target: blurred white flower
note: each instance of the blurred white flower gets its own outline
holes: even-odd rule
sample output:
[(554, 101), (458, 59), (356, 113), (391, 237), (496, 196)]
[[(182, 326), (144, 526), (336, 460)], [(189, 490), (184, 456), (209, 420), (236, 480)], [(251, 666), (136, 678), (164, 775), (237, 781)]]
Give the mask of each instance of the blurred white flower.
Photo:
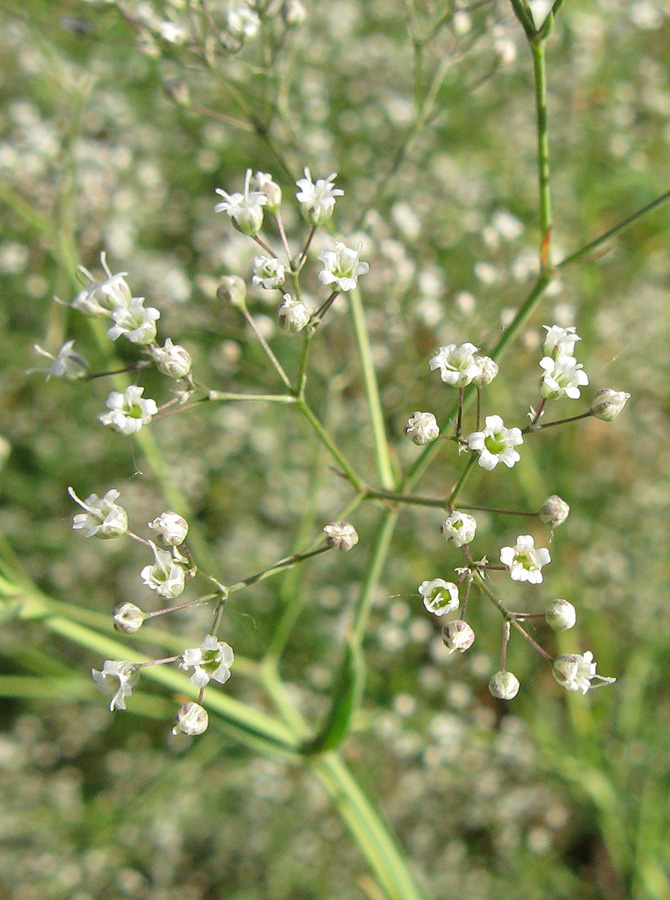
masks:
[(229, 10), (226, 20), (226, 25), (228, 33), (238, 41), (243, 42), (256, 36), (260, 27), (260, 19), (257, 13), (245, 4)]
[(359, 261), (361, 245), (356, 250), (346, 247), (343, 243), (336, 242), (334, 251), (325, 251), (318, 255), (318, 259), (323, 262), (323, 268), (318, 277), (324, 285), (334, 285), (337, 290), (345, 292), (351, 290), (356, 287), (359, 276), (366, 274), (369, 270), (369, 264)]
[[(583, 654), (568, 654), (557, 657), (553, 664), (553, 673), (556, 680), (560, 685), (570, 691), (580, 691), (585, 695), (589, 689), (613, 683), (617, 679), (596, 675), (596, 664), (593, 660), (593, 654), (588, 651)], [(597, 680), (598, 684), (592, 684), (592, 680)]]
[(513, 448), (523, 443), (523, 437), (520, 428), (505, 429), (501, 416), (494, 415), (486, 417), (484, 431), (471, 433), (467, 438), (468, 446), (479, 453), (479, 465), (488, 470), (493, 470), (501, 462), (511, 469), (520, 459), (520, 454)]
[(56, 356), (53, 355), (35, 343), (34, 347), (35, 351), (44, 357), (52, 360), (52, 365), (45, 369), (37, 368), (28, 370), (28, 374), (36, 372), (43, 372), (47, 381), (52, 377), (58, 378), (72, 383), (87, 377), (90, 371), (89, 366), (85, 358), (73, 350), (74, 339), (64, 343)]
[(115, 391), (111, 392), (106, 402), (110, 411), (99, 416), (100, 421), (114, 430), (125, 435), (131, 435), (137, 433), (143, 426), (151, 422), (152, 418), (159, 410), (154, 400), (142, 398), (144, 388), (134, 385), (130, 385), (123, 394)]
[(502, 548), (500, 554), (500, 562), (510, 570), (511, 578), (516, 581), (527, 581), (534, 584), (542, 583), (543, 578), (541, 570), (544, 565), (548, 564), (551, 560), (549, 552), (546, 548), (535, 548), (534, 539), (531, 535), (522, 535), (517, 538), (516, 546)]
[(110, 710), (118, 709), (126, 710), (125, 698), (130, 695), (140, 676), (140, 670), (138, 665), (129, 661), (119, 661), (105, 660), (102, 671), (93, 669), (92, 675), (97, 687), (102, 693), (112, 697), (110, 704)]
[(461, 388), (471, 383), (480, 373), (479, 365), (475, 360), (475, 355), (478, 349), (475, 345), (467, 342), (461, 345), (451, 344), (440, 347), (436, 354), (431, 358), (429, 365), (431, 371), (439, 369), (442, 382)]
[(332, 173), (325, 179), (317, 179), (316, 183), (312, 182), (311, 174), (309, 168), (304, 168), (305, 177), (295, 182), (300, 189), (295, 196), (301, 204), (301, 210), (304, 217), (311, 225), (316, 226), (323, 224), (331, 218), (333, 214), (336, 198), (344, 194), (344, 190), (334, 187), (333, 182), (337, 173)]
[(68, 492), (74, 501), (85, 510), (85, 513), (76, 514), (73, 518), (73, 530), (86, 529), (85, 537), (96, 536), (104, 539), (115, 538), (125, 534), (128, 528), (128, 517), (126, 511), (115, 502), (120, 495), (118, 490), (108, 490), (101, 499), (94, 492), (84, 502), (79, 498), (72, 487), (68, 487)]
[(208, 634), (204, 638), (199, 648), (185, 650), (180, 665), (182, 669), (194, 668), (193, 673), (190, 678), (191, 683), (200, 689), (205, 687), (211, 679), (223, 685), (230, 677), (230, 667), (234, 660), (234, 654), (232, 648), (225, 642), (218, 641), (214, 635)]
[(107, 277), (103, 282), (97, 282), (91, 273), (81, 265), (77, 268), (88, 278), (91, 284), (84, 288), (71, 303), (72, 308), (90, 317), (108, 318), (115, 307), (128, 305), (132, 298), (131, 290), (125, 280), (126, 271), (113, 276), (107, 264), (104, 251), (101, 255), (101, 263)]

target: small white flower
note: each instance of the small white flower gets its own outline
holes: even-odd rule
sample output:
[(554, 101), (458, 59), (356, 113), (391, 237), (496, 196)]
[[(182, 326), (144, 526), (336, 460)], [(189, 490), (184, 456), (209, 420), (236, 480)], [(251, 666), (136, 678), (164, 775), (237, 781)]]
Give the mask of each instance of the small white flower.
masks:
[(260, 19), (257, 13), (246, 5), (242, 5), (229, 10), (226, 20), (226, 24), (228, 33), (237, 40), (242, 43), (256, 36), (260, 27)]
[(123, 394), (115, 391), (111, 392), (106, 402), (110, 411), (99, 416), (100, 421), (114, 430), (125, 435), (135, 434), (145, 425), (151, 422), (152, 418), (159, 410), (154, 400), (142, 398), (144, 388), (132, 385), (127, 388)]
[(171, 511), (167, 511), (155, 518), (152, 522), (148, 523), (148, 527), (155, 531), (157, 537), (166, 544), (172, 546), (179, 546), (184, 542), (188, 533), (188, 524), (185, 518), (176, 513)]
[(140, 676), (140, 670), (138, 665), (126, 660), (118, 661), (106, 660), (101, 671), (93, 669), (92, 675), (97, 687), (102, 693), (112, 697), (110, 704), (110, 710), (118, 709), (126, 710), (125, 698), (130, 695)]
[(175, 345), (170, 338), (167, 338), (163, 348), (157, 347), (152, 349), (151, 354), (158, 369), (162, 374), (176, 379), (183, 378), (191, 372), (192, 361), (188, 352), (180, 345)]
[(266, 209), (272, 213), (277, 213), (280, 207), (282, 199), (282, 191), (278, 184), (275, 182), (270, 174), (258, 171), (255, 175), (256, 188), (267, 196), (267, 200)]
[(476, 533), (477, 525), (475, 518), (471, 515), (467, 513), (457, 511), (453, 511), (441, 525), (441, 532), (447, 540), (453, 542), (456, 547), (461, 547), (471, 542), (474, 538)]
[(35, 343), (34, 347), (35, 351), (44, 357), (52, 360), (52, 365), (45, 369), (40, 368), (28, 370), (28, 373), (43, 372), (47, 381), (52, 377), (58, 378), (71, 383), (78, 381), (88, 376), (90, 369), (86, 360), (73, 350), (74, 339), (64, 343), (58, 352), (56, 357)]
[(413, 415), (408, 419), (403, 431), (417, 446), (422, 446), (435, 440), (440, 436), (440, 429), (434, 414), (426, 412), (415, 411)]
[(281, 10), (282, 19), (287, 27), (298, 27), (304, 23), (307, 17), (307, 11), (301, 0), (284, 0)]
[(576, 609), (570, 602), (564, 599), (556, 599), (550, 603), (545, 612), (545, 620), (554, 631), (562, 631), (571, 629), (576, 624)]
[(199, 689), (204, 688), (211, 679), (223, 685), (230, 677), (230, 667), (234, 660), (233, 650), (227, 643), (218, 641), (214, 635), (207, 634), (199, 648), (185, 650), (179, 667), (185, 670), (191, 667), (195, 670), (190, 678), (191, 683)]
[(546, 371), (540, 381), (540, 394), (547, 399), (557, 399), (566, 397), (577, 400), (580, 396), (580, 387), (589, 383), (588, 375), (573, 356), (563, 355), (555, 359), (546, 355), (540, 362), (540, 366)]
[(83, 266), (79, 266), (79, 270), (92, 282), (80, 292), (71, 304), (73, 308), (87, 316), (99, 318), (108, 318), (112, 310), (118, 306), (127, 306), (132, 298), (132, 293), (124, 277), (127, 273), (123, 272), (113, 276), (106, 262), (105, 252), (101, 253), (101, 263), (108, 278), (101, 282), (96, 282), (95, 278)]
[(133, 343), (143, 345), (151, 343), (156, 338), (156, 320), (161, 316), (160, 311), (152, 307), (144, 308), (144, 298), (132, 298), (126, 306), (116, 306), (110, 314), (115, 324), (108, 329), (107, 335), (111, 340), (115, 340), (123, 334)]
[(520, 688), (520, 683), (514, 674), (508, 671), (497, 671), (491, 678), (488, 684), (491, 695), (499, 699), (508, 700), (515, 698)]
[(108, 490), (101, 499), (94, 492), (84, 502), (79, 498), (72, 487), (68, 487), (68, 492), (74, 501), (85, 510), (85, 513), (79, 513), (73, 517), (73, 530), (86, 529), (85, 537), (96, 536), (100, 538), (115, 538), (125, 534), (128, 528), (128, 517), (126, 511), (115, 502), (120, 495), (118, 490)]
[(251, 169), (247, 169), (245, 177), (244, 193), (235, 193), (231, 195), (221, 189), (216, 189), (217, 193), (225, 199), (214, 207), (215, 212), (227, 212), (235, 228), (247, 235), (254, 236), (260, 231), (263, 223), (263, 208), (267, 203), (268, 199), (265, 193), (250, 190)]
[(509, 469), (520, 460), (520, 454), (512, 448), (523, 443), (523, 437), (520, 428), (505, 429), (501, 416), (494, 415), (486, 417), (484, 431), (471, 433), (467, 438), (468, 446), (480, 454), (478, 464), (488, 470), (492, 470), (502, 461)]
[(144, 584), (160, 596), (166, 599), (174, 599), (183, 593), (185, 585), (185, 569), (174, 557), (170, 551), (158, 548), (154, 542), (149, 541), (155, 560), (155, 564), (145, 566), (141, 571), (140, 576)]
[(304, 168), (305, 177), (295, 182), (300, 189), (296, 196), (301, 205), (301, 210), (304, 217), (312, 226), (322, 225), (332, 217), (337, 196), (343, 196), (344, 190), (334, 187), (333, 182), (337, 173), (332, 173), (325, 179), (317, 179), (316, 183), (312, 182), (311, 174), (309, 168)]
[(538, 513), (540, 520), (545, 524), (552, 528), (558, 527), (566, 521), (570, 511), (570, 506), (557, 495), (551, 495), (545, 500)]
[(453, 386), (461, 388), (470, 384), (480, 373), (480, 368), (474, 357), (478, 348), (469, 342), (461, 345), (451, 344), (440, 347), (436, 354), (431, 358), (429, 365), (431, 372), (439, 368), (442, 381)]
[(545, 355), (557, 358), (564, 355), (571, 356), (573, 355), (576, 342), (582, 339), (576, 333), (575, 328), (571, 326), (566, 328), (555, 325), (553, 326), (543, 326), (547, 332), (543, 347), (543, 351)]
[(444, 615), (458, 608), (459, 604), (459, 596), (457, 584), (451, 582), (447, 582), (440, 578), (429, 581), (425, 581), (419, 586), (418, 591), (423, 598), (423, 602), (426, 609), (430, 612), (438, 616)]
[(338, 521), (326, 525), (323, 529), (327, 536), (326, 542), (329, 547), (335, 549), (345, 552), (350, 550), (358, 543), (359, 537), (353, 525), (346, 521)]
[(254, 259), (252, 283), (268, 290), (280, 287), (284, 284), (285, 278), (285, 267), (279, 259), (265, 256), (258, 256)]
[[(560, 656), (553, 661), (553, 673), (556, 680), (560, 685), (570, 691), (580, 691), (585, 695), (590, 688), (598, 687), (608, 684), (614, 683), (617, 679), (596, 675), (596, 664), (593, 660), (593, 654), (588, 651), (583, 654), (568, 654)], [(599, 682), (596, 684), (590, 683), (595, 679)]]
[(202, 734), (208, 727), (209, 719), (207, 711), (201, 706), (193, 701), (190, 701), (181, 706), (175, 717), (175, 724), (172, 730), (173, 735), (181, 733), (191, 736)]
[(359, 261), (361, 245), (356, 250), (346, 247), (343, 243), (336, 242), (334, 251), (325, 251), (318, 255), (318, 259), (323, 262), (323, 268), (318, 276), (320, 281), (325, 285), (334, 285), (337, 290), (345, 292), (351, 290), (356, 287), (359, 276), (366, 274), (369, 270), (369, 264)]
[(475, 638), (475, 632), (468, 623), (462, 620), (453, 620), (444, 626), (442, 632), (442, 639), (444, 644), (447, 648), (449, 654), (457, 651), (463, 652), (470, 648), (474, 642)]
[(474, 361), (478, 368), (478, 374), (472, 378), (472, 383), (480, 387), (486, 386), (492, 382), (499, 372), (499, 366), (492, 358), (485, 356), (475, 356)]
[(512, 580), (519, 581), (527, 581), (533, 584), (540, 584), (543, 580), (541, 568), (552, 560), (546, 548), (535, 548), (534, 539), (531, 535), (522, 535), (517, 538), (516, 546), (502, 548), (500, 554), (500, 560), (502, 564), (509, 568)]
[(297, 333), (303, 330), (309, 322), (310, 316), (306, 306), (302, 301), (293, 298), (287, 293), (283, 295), (283, 301), (278, 310), (278, 321), (281, 328), (290, 333)]
[(144, 613), (137, 605), (130, 602), (124, 602), (115, 608), (113, 614), (113, 620), (115, 629), (121, 633), (130, 634), (137, 632), (142, 625), (145, 617)]
[(631, 395), (625, 392), (619, 392), (609, 389), (603, 389), (596, 393), (591, 405), (590, 409), (593, 416), (603, 421), (610, 422), (617, 418), (624, 408)]

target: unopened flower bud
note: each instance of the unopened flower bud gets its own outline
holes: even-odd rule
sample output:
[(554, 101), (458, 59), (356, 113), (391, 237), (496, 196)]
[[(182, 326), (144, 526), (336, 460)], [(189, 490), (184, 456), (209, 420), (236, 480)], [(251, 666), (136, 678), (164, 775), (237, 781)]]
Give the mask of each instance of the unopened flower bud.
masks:
[(610, 422), (617, 418), (624, 408), (631, 395), (625, 392), (619, 392), (609, 389), (604, 389), (597, 392), (591, 404), (591, 412), (593, 416), (603, 421)]
[(269, 212), (274, 214), (278, 212), (282, 201), (282, 192), (280, 187), (272, 178), (271, 174), (260, 172), (256, 173), (255, 179), (259, 190), (267, 196), (267, 202), (265, 207)]
[(307, 15), (306, 9), (301, 0), (285, 0), (281, 9), (281, 15), (284, 22), (287, 27), (299, 27), (305, 22)]
[(113, 615), (113, 620), (115, 629), (120, 632), (126, 634), (132, 634), (139, 630), (145, 618), (144, 612), (140, 608), (134, 604), (129, 602), (124, 602), (115, 608)]
[(283, 301), (278, 310), (278, 321), (281, 328), (290, 333), (296, 333), (302, 331), (308, 323), (310, 318), (309, 312), (302, 301), (294, 299), (288, 293), (283, 295)]
[(447, 648), (450, 654), (456, 651), (463, 652), (471, 647), (475, 639), (475, 633), (469, 624), (462, 620), (455, 620), (447, 623), (443, 628), (442, 633), (443, 642)]
[(234, 306), (242, 310), (246, 308), (246, 285), (241, 277), (234, 275), (221, 277), (217, 292), (217, 297), (221, 300), (228, 301)]
[(183, 378), (191, 372), (192, 362), (191, 357), (185, 349), (180, 345), (174, 345), (168, 337), (163, 348), (157, 347), (153, 349), (152, 355), (158, 369), (162, 374), (175, 379)]
[(172, 730), (173, 735), (183, 733), (192, 736), (201, 734), (208, 728), (209, 718), (207, 711), (201, 706), (193, 701), (189, 701), (182, 706), (177, 713), (175, 719), (175, 724)]
[(327, 536), (327, 545), (331, 548), (343, 551), (347, 551), (351, 549), (358, 543), (359, 537), (354, 527), (349, 522), (343, 521), (327, 524), (323, 530)]
[(570, 506), (557, 495), (551, 495), (545, 500), (538, 513), (539, 518), (543, 523), (552, 528), (558, 527), (566, 521), (570, 511)]
[(157, 517), (149, 524), (149, 528), (153, 529), (160, 540), (166, 544), (172, 546), (178, 546), (182, 544), (186, 538), (189, 528), (187, 521), (181, 516), (176, 513), (168, 510)]
[(476, 533), (477, 525), (475, 518), (471, 514), (455, 511), (454, 510), (441, 525), (441, 532), (447, 541), (453, 542), (456, 547), (461, 547), (471, 542), (474, 538)]
[(435, 440), (440, 436), (440, 429), (435, 416), (429, 412), (425, 412), (415, 411), (413, 415), (408, 419), (403, 431), (417, 446), (422, 446)]
[(491, 678), (488, 685), (490, 693), (496, 698), (504, 700), (512, 700), (517, 694), (520, 687), (519, 681), (513, 673), (506, 671), (497, 671)]
[(492, 359), (485, 356), (474, 356), (474, 362), (480, 372), (472, 378), (472, 383), (481, 387), (490, 384), (497, 375), (499, 371), (499, 365)]
[(555, 631), (562, 631), (570, 629), (576, 624), (576, 612), (575, 608), (571, 603), (564, 599), (555, 599), (547, 608), (545, 614), (545, 619), (551, 628)]

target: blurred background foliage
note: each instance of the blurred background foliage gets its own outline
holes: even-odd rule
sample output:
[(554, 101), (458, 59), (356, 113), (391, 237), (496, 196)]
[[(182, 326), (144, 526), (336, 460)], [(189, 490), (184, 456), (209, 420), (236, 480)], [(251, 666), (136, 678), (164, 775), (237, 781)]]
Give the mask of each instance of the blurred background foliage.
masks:
[[(145, 556), (131, 541), (89, 542), (72, 532), (69, 484), (83, 497), (117, 487), (133, 523), (147, 522), (164, 509), (159, 489), (134, 443), (98, 425), (109, 384), (68, 385), (30, 373), (34, 342), (53, 351), (71, 337), (97, 371), (107, 363), (85, 320), (51, 298), (72, 299), (75, 258), (98, 272), (100, 251), (162, 315), (161, 330), (189, 348), (200, 380), (222, 390), (274, 388), (271, 371), (236, 313), (216, 299), (217, 279), (227, 272), (249, 277), (255, 246), (213, 214), (216, 187), (239, 191), (245, 168), (272, 172), (285, 190), (285, 222), (295, 244), (303, 233), (291, 186), (307, 164), (316, 178), (338, 171), (337, 229), (351, 245), (361, 239), (371, 271), (362, 287), (386, 418), (398, 465), (408, 469), (418, 452), (401, 437), (404, 421), (416, 408), (445, 413), (453, 399), (428, 371), (427, 359), (439, 344), (468, 341), (490, 348), (533, 284), (539, 246), (532, 67), (524, 36), (507, 3), (306, 2), (307, 20), (269, 50), (258, 40), (208, 66), (189, 47), (161, 38), (151, 22), (187, 20), (198, 4), (26, 0), (3, 4), (0, 52), (0, 202), (1, 491), (0, 528), (29, 575), (51, 597), (107, 616), (122, 599), (150, 606), (137, 574)], [(612, 426), (592, 419), (527, 440), (521, 463), (511, 471), (475, 474), (464, 496), (471, 503), (535, 510), (553, 492), (570, 502), (572, 515), (551, 541), (553, 562), (541, 591), (514, 584), (502, 589), (514, 608), (540, 609), (547, 598), (566, 597), (578, 607), (577, 633), (557, 639), (533, 632), (558, 652), (593, 650), (601, 672), (619, 678), (614, 687), (583, 698), (560, 691), (547, 665), (517, 639), (510, 648), (510, 667), (523, 683), (517, 700), (501, 705), (485, 689), (499, 652), (500, 619), (488, 604), (470, 603), (478, 643), (468, 655), (444, 659), (439, 634), (415, 594), (421, 580), (448, 576), (459, 559), (439, 535), (439, 510), (403, 510), (369, 624), (367, 697), (344, 754), (400, 838), (426, 890), (440, 898), (577, 898), (581, 900), (668, 899), (670, 655), (669, 573), (670, 208), (661, 206), (616, 240), (601, 258), (566, 270), (507, 354), (486, 408), (521, 426), (537, 390), (541, 324), (575, 324), (592, 391), (608, 386), (634, 395), (623, 416)], [(189, 746), (167, 736), (173, 698), (141, 692), (129, 713), (110, 715), (87, 677), (100, 658), (31, 624), (7, 620), (1, 630), (2, 678), (0, 896), (16, 900), (377, 898), (356, 847), (310, 772), (257, 756), (215, 729)], [(670, 178), (670, 4), (648, 0), (591, 0), (562, 9), (547, 50), (556, 259), (573, 252), (668, 189)], [(289, 553), (307, 506), (314, 527), (331, 519), (351, 495), (292, 410), (256, 405), (220, 405), (155, 422), (152, 429), (228, 584)], [(347, 556), (321, 558), (283, 582), (267, 580), (228, 604), (224, 637), (244, 657), (262, 656), (290, 592), (301, 591), (305, 603), (281, 668), (303, 713), (315, 722), (323, 711), (378, 510), (364, 507), (355, 514), (362, 545)], [(335, 307), (310, 375), (309, 399), (372, 484), (376, 479), (358, 362), (343, 305)], [(294, 371), (299, 350), (275, 328), (273, 304), (259, 292), (250, 305), (277, 353)], [(482, 515), (476, 550), (491, 557), (519, 532), (513, 520)], [(445, 495), (459, 476), (459, 464), (448, 446), (421, 483), (421, 494)], [(168, 623), (182, 646), (196, 646), (207, 620), (198, 611)], [(256, 706), (265, 703), (253, 682), (237, 670), (225, 690)], [(425, 93), (417, 67), (435, 84), (434, 105), (418, 129), (416, 111)], [(164, 383), (142, 374), (147, 395), (168, 399)], [(175, 103), (176, 81), (188, 84), (190, 105)], [(134, 346), (114, 348), (125, 364), (136, 359)], [(212, 16), (221, 21), (228, 6), (211, 2)]]

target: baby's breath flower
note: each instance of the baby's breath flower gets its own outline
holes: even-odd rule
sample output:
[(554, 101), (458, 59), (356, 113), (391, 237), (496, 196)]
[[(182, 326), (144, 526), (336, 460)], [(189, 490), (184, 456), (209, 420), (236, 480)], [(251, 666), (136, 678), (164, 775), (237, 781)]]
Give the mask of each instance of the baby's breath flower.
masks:
[(312, 226), (322, 225), (332, 217), (337, 196), (344, 195), (344, 190), (334, 187), (333, 182), (337, 173), (332, 173), (325, 179), (317, 179), (316, 183), (312, 182), (311, 174), (309, 168), (304, 168), (305, 177), (295, 182), (300, 189), (296, 196), (301, 205), (301, 210), (304, 217)]
[(255, 236), (261, 229), (263, 222), (263, 208), (269, 201), (265, 193), (250, 190), (250, 181), (253, 170), (247, 169), (245, 177), (244, 193), (229, 194), (221, 189), (216, 189), (217, 193), (225, 199), (214, 207), (215, 212), (227, 212), (235, 228), (246, 235)]
[(134, 633), (139, 630), (144, 621), (145, 615), (143, 611), (136, 605), (130, 602), (124, 602), (115, 608), (113, 615), (114, 628), (121, 633), (130, 634)]
[(457, 651), (464, 652), (471, 647), (475, 640), (475, 635), (474, 631), (468, 623), (462, 620), (454, 620), (444, 625), (442, 632), (442, 640), (447, 649), (450, 654)]
[(327, 536), (326, 542), (329, 547), (335, 549), (345, 552), (350, 550), (358, 543), (359, 537), (353, 525), (345, 521), (341, 521), (328, 524), (323, 529)]
[(101, 255), (101, 263), (107, 277), (103, 282), (97, 282), (90, 272), (81, 265), (78, 269), (92, 282), (80, 292), (71, 304), (73, 308), (89, 317), (108, 318), (115, 307), (128, 305), (133, 297), (131, 291), (125, 280), (126, 271), (112, 276), (103, 251)]
[(131, 435), (136, 433), (145, 425), (151, 422), (152, 418), (159, 410), (154, 400), (142, 398), (144, 388), (134, 385), (130, 385), (123, 394), (115, 391), (111, 392), (106, 402), (110, 411), (99, 416), (100, 421), (114, 430), (125, 435)]
[(85, 537), (95, 536), (103, 539), (116, 538), (126, 533), (128, 528), (128, 517), (126, 511), (115, 502), (120, 495), (118, 490), (108, 490), (101, 499), (94, 492), (84, 502), (79, 498), (72, 487), (68, 487), (68, 492), (74, 501), (85, 510), (85, 513), (79, 513), (73, 517), (73, 530), (86, 529)]
[(152, 349), (151, 354), (158, 370), (163, 374), (169, 377), (177, 379), (185, 377), (191, 371), (192, 361), (188, 352), (180, 345), (175, 345), (170, 338), (167, 338), (163, 347), (156, 347)]
[(475, 432), (470, 434), (467, 439), (470, 449), (479, 452), (479, 465), (488, 470), (492, 470), (502, 461), (509, 469), (520, 460), (520, 454), (512, 448), (523, 443), (523, 437), (520, 428), (505, 429), (501, 416), (494, 415), (485, 418), (485, 429), (481, 432)]
[(138, 665), (126, 660), (118, 661), (106, 660), (101, 671), (93, 669), (92, 675), (97, 687), (102, 693), (112, 697), (110, 704), (110, 710), (118, 709), (126, 710), (125, 698), (130, 695), (140, 676), (140, 670)]
[(208, 634), (204, 638), (200, 647), (185, 650), (180, 665), (182, 669), (194, 668), (193, 673), (190, 678), (191, 683), (200, 689), (206, 687), (211, 679), (223, 685), (230, 677), (230, 667), (234, 660), (233, 650), (227, 643), (218, 641), (214, 635)]
[(306, 9), (301, 0), (285, 0), (281, 9), (281, 15), (283, 20), (287, 27), (298, 27), (304, 23), (307, 17)]
[(543, 503), (538, 513), (540, 520), (545, 524), (552, 528), (558, 527), (566, 521), (570, 511), (570, 506), (557, 495), (551, 495)]
[(260, 27), (260, 19), (257, 13), (245, 4), (233, 8), (228, 11), (226, 22), (227, 31), (235, 39), (242, 43), (256, 36)]
[(175, 724), (172, 730), (173, 735), (181, 733), (191, 736), (202, 734), (208, 727), (209, 719), (207, 711), (201, 706), (193, 701), (190, 701), (181, 706), (175, 717)]
[(571, 603), (564, 599), (556, 599), (550, 603), (545, 612), (545, 620), (554, 631), (562, 631), (571, 629), (576, 624), (576, 612), (575, 608)]
[(252, 283), (269, 290), (279, 287), (284, 284), (285, 278), (285, 266), (276, 258), (264, 256), (258, 256), (254, 259)]
[(217, 291), (217, 295), (220, 300), (227, 300), (234, 306), (242, 310), (246, 307), (246, 285), (241, 277), (234, 275), (221, 277)]
[(413, 415), (408, 419), (403, 431), (417, 446), (422, 446), (435, 440), (440, 436), (440, 429), (435, 416), (429, 412), (425, 412), (415, 411)]
[(544, 328), (547, 332), (543, 347), (544, 354), (548, 356), (552, 356), (556, 359), (563, 355), (572, 356), (576, 342), (582, 339), (576, 333), (575, 327), (571, 326), (566, 328), (555, 325), (551, 326), (544, 326)]
[(502, 670), (497, 672), (490, 678), (488, 687), (491, 694), (498, 699), (509, 700), (514, 698), (518, 693), (520, 686), (519, 680), (512, 672)]
[(302, 301), (293, 298), (287, 293), (283, 295), (283, 301), (278, 310), (278, 321), (281, 328), (290, 333), (297, 333), (303, 330), (310, 320), (310, 315), (305, 305)]
[(555, 359), (546, 355), (540, 362), (540, 366), (546, 371), (540, 381), (540, 394), (547, 399), (558, 399), (564, 397), (577, 400), (580, 396), (580, 387), (589, 384), (588, 375), (574, 357), (566, 355), (562, 355)]
[(44, 357), (53, 361), (51, 366), (45, 369), (41, 368), (28, 370), (29, 373), (38, 372), (44, 373), (47, 381), (52, 377), (58, 378), (71, 383), (78, 381), (88, 376), (90, 368), (85, 358), (73, 350), (74, 339), (64, 343), (55, 357), (35, 343), (34, 347), (35, 351)]
[(458, 608), (459, 604), (459, 596), (457, 584), (451, 582), (447, 582), (440, 578), (429, 581), (425, 581), (419, 586), (418, 591), (423, 598), (425, 608), (430, 612), (438, 616), (444, 615)]
[(431, 358), (429, 365), (431, 372), (439, 368), (441, 380), (450, 385), (461, 388), (470, 384), (480, 373), (480, 368), (474, 357), (478, 348), (469, 342), (461, 345), (451, 344), (440, 347), (436, 354)]
[(441, 531), (446, 540), (453, 542), (456, 547), (461, 547), (471, 542), (474, 538), (476, 533), (477, 525), (475, 518), (471, 514), (455, 511), (453, 511), (441, 525)]
[(125, 334), (128, 340), (135, 344), (145, 345), (150, 343), (156, 338), (156, 320), (161, 316), (160, 311), (152, 307), (144, 308), (143, 303), (145, 298), (131, 298), (127, 306), (116, 306), (110, 314), (115, 324), (108, 329), (107, 336), (112, 340), (116, 340), (120, 335)]
[(172, 546), (179, 546), (184, 542), (188, 533), (188, 524), (185, 518), (172, 511), (168, 511), (161, 514), (148, 524), (148, 527), (152, 529), (160, 540), (166, 544)]
[(478, 374), (472, 378), (472, 383), (480, 387), (486, 386), (492, 382), (499, 372), (499, 366), (492, 358), (485, 356), (475, 356), (474, 361), (478, 368)]
[[(557, 657), (553, 664), (553, 673), (556, 680), (561, 686), (570, 691), (580, 691), (585, 695), (589, 689), (613, 683), (617, 679), (596, 675), (596, 664), (593, 660), (593, 654), (588, 651), (583, 654), (568, 654)], [(598, 684), (592, 684), (592, 680), (597, 680)]]
[(533, 584), (540, 584), (543, 579), (541, 570), (544, 565), (548, 564), (551, 560), (549, 552), (546, 548), (535, 548), (534, 539), (531, 535), (522, 535), (517, 538), (516, 546), (512, 547), (502, 547), (500, 554), (500, 562), (509, 568), (511, 577), (514, 581), (527, 581)]
[(258, 171), (255, 175), (255, 180), (258, 190), (265, 194), (267, 198), (266, 209), (273, 214), (278, 212), (282, 199), (282, 191), (278, 184), (275, 182), (270, 174)]
[(347, 247), (342, 243), (336, 242), (334, 251), (325, 251), (318, 255), (318, 259), (323, 262), (323, 268), (318, 276), (320, 281), (325, 285), (333, 285), (337, 290), (345, 292), (351, 290), (356, 287), (359, 276), (366, 274), (369, 270), (369, 264), (359, 261), (362, 244), (355, 250)]
[(185, 585), (185, 569), (174, 557), (170, 551), (158, 548), (154, 542), (149, 541), (155, 560), (155, 564), (145, 566), (141, 571), (140, 576), (144, 584), (160, 596), (166, 599), (174, 599), (183, 593)]
[(631, 395), (625, 392), (619, 392), (609, 389), (604, 389), (597, 392), (591, 404), (591, 412), (593, 416), (603, 421), (610, 422), (617, 418), (624, 408)]

